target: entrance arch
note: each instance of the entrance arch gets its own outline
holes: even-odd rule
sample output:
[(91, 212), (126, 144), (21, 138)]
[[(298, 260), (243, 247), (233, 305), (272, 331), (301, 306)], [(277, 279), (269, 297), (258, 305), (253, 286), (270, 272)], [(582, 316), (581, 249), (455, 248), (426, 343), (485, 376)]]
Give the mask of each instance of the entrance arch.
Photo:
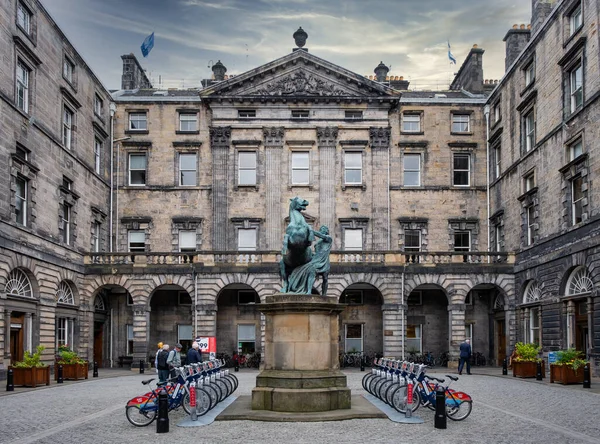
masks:
[(436, 284), (427, 283), (419, 285), (411, 291), (406, 301), (407, 308), (406, 323), (405, 348), (407, 356), (413, 354), (420, 355), (431, 353), (434, 358), (445, 352), (449, 352), (448, 299), (445, 289)]
[(370, 356), (381, 354), (383, 350), (383, 315), (382, 311), (383, 297), (380, 291), (373, 285), (362, 282), (352, 284), (345, 288), (340, 297), (338, 302), (348, 305), (340, 315), (340, 352), (344, 353), (363, 352)]

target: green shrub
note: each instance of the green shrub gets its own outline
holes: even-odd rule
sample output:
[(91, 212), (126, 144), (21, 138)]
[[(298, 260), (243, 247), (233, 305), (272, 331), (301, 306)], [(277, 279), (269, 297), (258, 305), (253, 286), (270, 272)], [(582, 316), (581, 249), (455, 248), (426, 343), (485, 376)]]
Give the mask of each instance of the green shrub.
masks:
[(61, 346), (59, 349), (57, 363), (62, 365), (69, 364), (84, 364), (86, 361), (78, 357), (77, 353), (69, 349), (65, 346)]
[(587, 365), (589, 361), (583, 359), (583, 353), (573, 348), (569, 348), (566, 350), (559, 350), (557, 353), (557, 360), (554, 365), (565, 365), (570, 366), (576, 371), (579, 367)]
[(41, 362), (41, 355), (45, 347), (41, 345), (37, 345), (35, 353), (28, 351), (25, 352), (24, 357), (22, 361), (16, 362), (13, 365), (13, 367), (18, 368), (34, 368), (34, 367), (38, 368), (47, 366), (47, 364)]
[(535, 344), (518, 342), (515, 344), (515, 348), (516, 354), (515, 361), (520, 362), (536, 362), (540, 361), (539, 355), (541, 348)]

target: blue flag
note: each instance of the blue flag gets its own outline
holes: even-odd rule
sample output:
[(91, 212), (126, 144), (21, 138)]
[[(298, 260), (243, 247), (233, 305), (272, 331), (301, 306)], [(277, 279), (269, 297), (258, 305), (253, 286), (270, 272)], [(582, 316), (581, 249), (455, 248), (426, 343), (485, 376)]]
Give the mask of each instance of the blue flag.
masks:
[(449, 40), (448, 42), (448, 57), (451, 63), (456, 64), (456, 60), (454, 56), (452, 55)]
[(152, 49), (154, 45), (154, 31), (153, 33), (146, 37), (142, 45), (141, 46), (141, 51), (143, 55), (143, 57), (147, 57), (147, 56)]

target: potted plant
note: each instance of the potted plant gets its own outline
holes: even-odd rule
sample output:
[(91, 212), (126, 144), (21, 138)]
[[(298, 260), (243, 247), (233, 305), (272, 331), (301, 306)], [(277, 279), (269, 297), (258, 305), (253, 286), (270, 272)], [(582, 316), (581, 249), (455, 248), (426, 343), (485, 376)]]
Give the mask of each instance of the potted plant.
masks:
[(589, 364), (589, 361), (583, 359), (582, 353), (573, 348), (570, 348), (566, 350), (559, 350), (557, 353), (557, 359), (555, 363), (550, 364), (550, 382), (558, 382), (564, 384), (568, 384), (583, 383), (584, 376), (583, 371), (585, 365)]
[(16, 362), (8, 368), (13, 370), (13, 385), (34, 387), (38, 385), (50, 385), (50, 367), (41, 361), (41, 355), (45, 347), (41, 345), (38, 345), (35, 352), (26, 351), (23, 360), (19, 362)]
[(62, 364), (63, 370), (63, 379), (72, 379), (74, 380), (88, 378), (88, 362), (78, 357), (77, 353), (73, 351), (66, 344), (59, 347), (56, 362), (57, 368), (55, 372), (55, 379), (58, 379), (58, 366)]
[(538, 356), (541, 348), (535, 344), (526, 344), (518, 341), (515, 345), (515, 357), (512, 362), (513, 370), (513, 377), (532, 378), (536, 376), (537, 367), (537, 363), (542, 361)]

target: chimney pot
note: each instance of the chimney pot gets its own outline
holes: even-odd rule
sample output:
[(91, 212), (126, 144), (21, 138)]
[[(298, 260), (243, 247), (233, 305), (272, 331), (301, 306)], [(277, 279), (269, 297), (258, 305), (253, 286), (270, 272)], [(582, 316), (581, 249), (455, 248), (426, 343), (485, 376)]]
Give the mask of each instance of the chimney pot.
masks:
[(518, 25), (516, 24), (514, 24), (513, 27), (513, 29), (518, 29)]

